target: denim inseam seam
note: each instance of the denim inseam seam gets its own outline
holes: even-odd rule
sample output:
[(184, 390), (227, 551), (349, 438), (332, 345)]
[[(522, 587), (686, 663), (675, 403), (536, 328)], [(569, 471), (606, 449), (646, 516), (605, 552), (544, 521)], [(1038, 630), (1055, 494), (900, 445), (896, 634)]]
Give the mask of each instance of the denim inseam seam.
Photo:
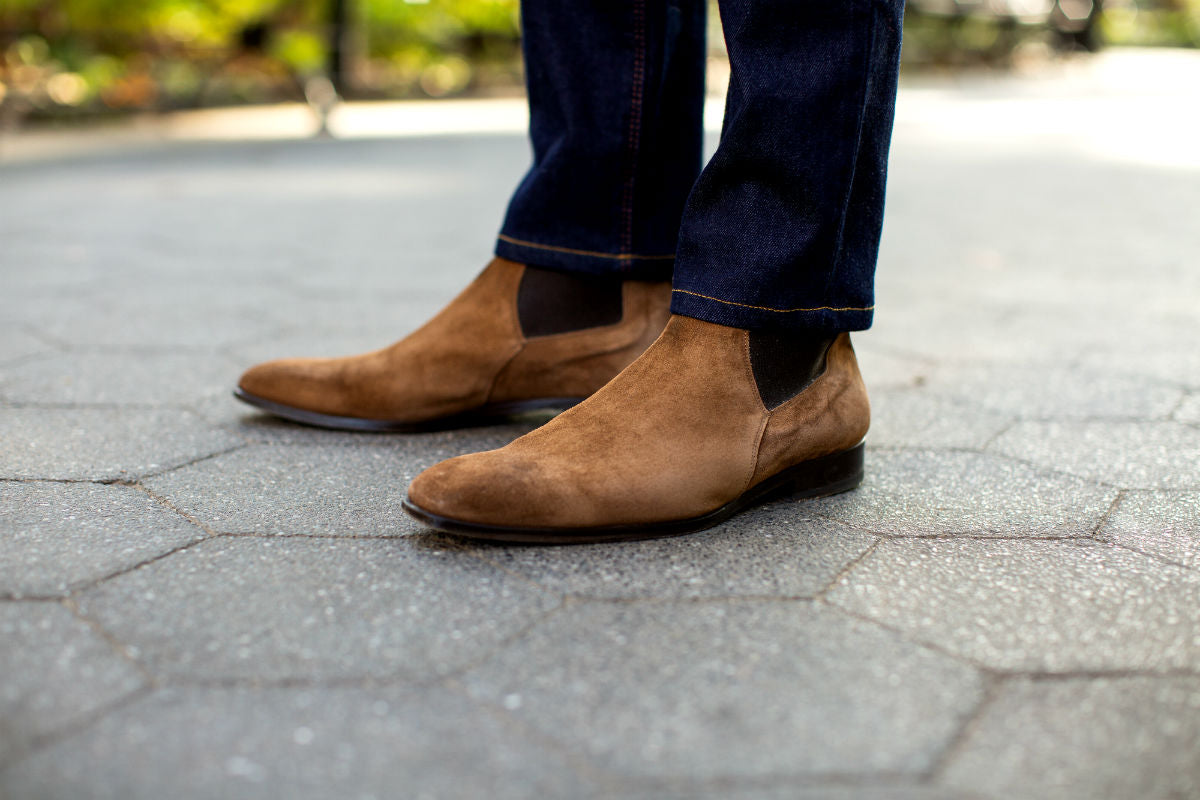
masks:
[(856, 179), (859, 154), (862, 144), (862, 139), (873, 76), (874, 51), (877, 37), (878, 13), (873, 6), (869, 12), (870, 24), (870, 34), (864, 65), (859, 108), (850, 169), (833, 251), (833, 264), (827, 275), (822, 292), (822, 297), (828, 297), (829, 287), (833, 284), (841, 266), (846, 221), (850, 211), (850, 205)]
[(633, 32), (634, 42), (631, 78), (630, 117), (626, 141), (627, 174), (622, 192), (621, 209), (621, 226), (619, 252), (625, 255), (633, 251), (635, 194), (641, 135), (647, 51), (646, 18), (646, 0), (633, 0)]

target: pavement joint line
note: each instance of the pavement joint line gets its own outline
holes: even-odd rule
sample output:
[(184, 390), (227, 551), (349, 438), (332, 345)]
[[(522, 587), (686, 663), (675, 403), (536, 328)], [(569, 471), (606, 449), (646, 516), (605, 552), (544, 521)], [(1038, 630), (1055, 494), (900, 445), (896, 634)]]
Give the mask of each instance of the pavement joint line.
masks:
[[(1090, 484), (1095, 487), (1120, 491), (1142, 490), (1151, 491), (1165, 488), (1152, 486), (1131, 486), (1113, 483), (1108, 481), (1088, 478), (1066, 470), (1046, 466), (1030, 460), (1009, 454), (995, 451), (979, 451), (978, 454), (1000, 459), (1027, 466), (1035, 472), (1047, 475), (1070, 478), (1074, 480)], [(898, 451), (938, 453), (936, 452), (963, 452), (958, 449), (947, 449), (942, 451), (916, 448), (897, 448)], [(1200, 491), (1200, 484), (1192, 486), (1174, 486), (1168, 488), (1172, 491)], [(1156, 425), (1167, 424), (1167, 421), (1147, 421), (1143, 424)], [(1185, 423), (1170, 423), (1174, 424), (1187, 424)]]
[(1127, 496), (1129, 490), (1123, 489), (1119, 489), (1108, 508), (1092, 530), (1090, 537), (1098, 541), (1112, 541), (1101, 538), (1102, 531), (1112, 515)]
[(63, 352), (69, 351), (73, 346), (71, 342), (56, 336), (30, 323), (21, 323), (20, 327), (28, 334)]
[(569, 593), (563, 596), (569, 604), (612, 605), (697, 605), (720, 604), (732, 602), (761, 603), (813, 604), (817, 598), (807, 595), (713, 595), (672, 597), (668, 596), (610, 597), (593, 597), (581, 594)]
[(112, 484), (119, 479), (88, 479), (41, 477), (21, 476), (5, 476), (0, 478), (0, 482), (25, 483), (81, 484), (91, 484), (107, 486)]
[(277, 678), (230, 677), (202, 678), (187, 677), (177, 678), (166, 674), (158, 679), (159, 688), (191, 688), (208, 690), (304, 689), (308, 690), (331, 689), (360, 689), (364, 690), (394, 688), (423, 689), (439, 686), (442, 680), (440, 676), (425, 678), (408, 678), (399, 674), (381, 675), (362, 675), (316, 678), (305, 676), (288, 676)]
[[(308, 533), (275, 533), (263, 531), (213, 531), (212, 538), (251, 538), (269, 540), (292, 539), (336, 541), (340, 540), (357, 541), (386, 541), (397, 542), (416, 534), (410, 532), (402, 532), (394, 534), (368, 534), (348, 533), (344, 534), (320, 532)], [(454, 549), (448, 547), (444, 549)]]
[(813, 600), (823, 602), (828, 593), (850, 574), (858, 565), (872, 554), (880, 545), (883, 539), (876, 535), (876, 539), (861, 553), (846, 564), (834, 575), (827, 584), (813, 594)]
[(516, 630), (501, 639), (476, 657), (443, 674), (438, 678), (442, 681), (453, 680), (470, 671), (481, 667), (502, 651), (515, 644), (529, 634), (533, 629), (572, 605), (570, 596), (562, 596), (559, 602), (538, 615)]
[(904, 631), (883, 621), (842, 606), (824, 597), (818, 597), (815, 601), (839, 613), (889, 632), (902, 641), (915, 647), (922, 648), (959, 663), (973, 668), (983, 675), (1003, 675), (1001, 671), (977, 661), (971, 658), (947, 649), (940, 645), (935, 643), (912, 638)]
[(1193, 570), (1200, 568), (1196, 565), (1191, 565), (1157, 554), (1144, 551), (1133, 546), (1117, 542), (1113, 540), (1105, 538), (1097, 538), (1096, 541), (1146, 557), (1164, 564), (1179, 567), (1184, 569)]
[(567, 764), (570, 769), (581, 779), (604, 785), (609, 784), (611, 789), (617, 789), (612, 774), (595, 765), (587, 755), (565, 746), (562, 739), (558, 739), (519, 719), (507, 709), (490, 701), (473, 696), (455, 677), (444, 677), (440, 683), (443, 688), (461, 697), (474, 706), (490, 716), (506, 729), (529, 742), (545, 750), (557, 753)]
[(139, 481), (132, 482), (119, 482), (115, 484), (133, 489), (144, 494), (157, 504), (168, 509), (188, 522), (210, 537), (216, 536), (217, 532), (203, 522), (194, 515), (181, 508), (168, 498), (152, 490)]
[(1010, 431), (1020, 423), (1020, 420), (1014, 418), (1006, 424), (985, 441), (979, 448), (978, 452), (982, 454), (995, 455), (994, 453), (989, 453), (988, 449), (1004, 435)]
[[(62, 741), (83, 733), (109, 715), (139, 701), (155, 692), (155, 688), (146, 684), (92, 711), (63, 728), (35, 737), (23, 748), (19, 748), (13, 755), (12, 759), (6, 762), (0, 762), (0, 775), (17, 764), (40, 751), (51, 747)], [(0, 790), (4, 785), (0, 783)]]
[(1183, 424), (1187, 424), (1185, 421), (1177, 420), (1176, 416), (1193, 394), (1190, 388), (1185, 385), (1179, 385), (1182, 390), (1182, 394), (1168, 415), (1167, 419), (1178, 422), (1183, 422)]
[(187, 550), (199, 544), (219, 537), (210, 535), (186, 543), (133, 565), (128, 566), (74, 587), (59, 599), (73, 602), (79, 596), (95, 589), (107, 582), (151, 565), (183, 551)]
[[(190, 467), (208, 460), (229, 454), (248, 447), (250, 443), (245, 442), (211, 453), (194, 458), (184, 462), (155, 471), (144, 473), (137, 477), (137, 483), (148, 479), (161, 477), (175, 471)], [(113, 479), (114, 482), (122, 479)]]
[(83, 613), (73, 597), (66, 597), (60, 602), (74, 617), (85, 624), (98, 636), (106, 642), (116, 655), (125, 661), (137, 671), (146, 685), (152, 688), (157, 688), (159, 680), (130, 651), (129, 646), (123, 642), (101, 625), (98, 621)]
[(1200, 679), (1200, 670), (1172, 668), (1167, 670), (1078, 670), (1057, 672), (1043, 671), (1021, 672), (1023, 671), (999, 672), (999, 676), (1009, 680), (1023, 679), (1040, 682), (1067, 681), (1125, 680), (1146, 679)]
[(959, 541), (966, 540), (988, 542), (1017, 542), (1032, 541), (1055, 542), (1075, 542), (1095, 539), (1093, 533), (1074, 533), (1059, 535), (1040, 534), (1036, 535), (1025, 535), (1002, 532), (992, 533), (988, 531), (973, 530), (964, 532), (936, 533), (899, 533), (873, 532), (878, 536), (891, 540)]
[(189, 405), (177, 403), (100, 402), (56, 402), (1, 399), (6, 407), (15, 408), (28, 408), (54, 410), (165, 410), (174, 409), (188, 411), (194, 413)]
[(934, 785), (966, 745), (989, 708), (996, 702), (1002, 691), (1007, 678), (994, 674), (985, 674), (982, 696), (972, 711), (966, 715), (959, 727), (939, 753), (935, 755), (929, 768), (924, 776), (925, 780)]
[(512, 577), (529, 585), (543, 592), (550, 591), (546, 586), (525, 574), (489, 557), (483, 554), (487, 552), (477, 546), (472, 546), (461, 542), (456, 549), (463, 554), (489, 565)]
[(918, 772), (884, 771), (858, 773), (813, 771), (794, 773), (776, 773), (754, 776), (719, 776), (696, 780), (683, 775), (665, 776), (639, 776), (608, 773), (623, 792), (638, 790), (660, 792), (668, 791), (689, 793), (714, 790), (727, 792), (789, 788), (797, 789), (834, 787), (845, 788), (881, 788), (889, 790), (897, 788), (924, 788), (928, 785)]

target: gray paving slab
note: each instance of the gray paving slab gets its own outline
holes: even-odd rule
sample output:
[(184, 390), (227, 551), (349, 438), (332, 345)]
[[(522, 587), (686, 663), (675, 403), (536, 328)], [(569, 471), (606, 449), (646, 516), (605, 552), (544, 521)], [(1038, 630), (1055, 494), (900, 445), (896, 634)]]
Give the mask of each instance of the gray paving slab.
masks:
[(1015, 421), (1011, 414), (987, 410), (972, 402), (939, 395), (923, 389), (879, 390), (871, 394), (871, 423), (867, 441), (872, 447), (934, 449), (940, 448), (981, 449)]
[(1098, 534), (1102, 538), (1147, 554), (1156, 556), (1192, 567), (1200, 566), (1200, 492), (1132, 491), (1124, 494)]
[(80, 735), (67, 739), (0, 774), (0, 792), (16, 797), (79, 797), (133, 800), (236, 798), (240, 800), (327, 800), (331, 798), (436, 798), (455, 799), (595, 796), (556, 752), (521, 738), (503, 720), (443, 688), (430, 688), (417, 692), (392, 689), (291, 689), (229, 690), (178, 689), (159, 692), (115, 713)]
[(942, 777), (945, 784), (982, 792), (998, 798), (1027, 798), (1031, 800), (1074, 800), (1079, 797), (1100, 800), (1177, 800), (1200, 795), (1200, 679), (1193, 677), (1155, 678), (1132, 677), (1094, 680), (1033, 681), (1017, 680), (1007, 684), (973, 728)]
[(261, 681), (390, 678), (425, 682), (474, 662), (557, 605), (560, 599), (528, 582), (436, 541), (237, 537), (210, 540), (102, 584), (78, 597), (82, 611), (100, 621), (155, 671), (177, 681)]
[(1117, 496), (1117, 490), (1100, 487), (1080, 479), (1041, 471), (1013, 460), (979, 453), (940, 451), (893, 451), (868, 449), (865, 479), (859, 490), (811, 502), (812, 512), (861, 528), (886, 534), (909, 535), (942, 535), (962, 533), (1002, 537), (1082, 536), (1093, 533)]
[(6, 365), (34, 356), (53, 353), (54, 349), (49, 343), (35, 336), (20, 328), (5, 325), (0, 327), (0, 382), (8, 372)]
[(1066, 472), (1091, 480), (1123, 488), (1152, 489), (1200, 489), (1200, 429), (1173, 422), (1146, 423), (1130, 422), (1028, 422), (1013, 426), (998, 438), (988, 449), (1050, 469)]
[(206, 290), (172, 283), (157, 286), (138, 283), (124, 289), (105, 286), (84, 296), (64, 295), (55, 289), (29, 294), (20, 304), (5, 310), (6, 316), (29, 325), (39, 332), (72, 346), (95, 348), (136, 348), (148, 346), (205, 352), (213, 348), (270, 335), (282, 324), (267, 314), (271, 305), (230, 281), (226, 286)]
[(76, 352), (54, 355), (24, 362), (0, 373), (0, 397), (12, 403), (163, 405), (169, 404), (186, 405), (208, 397), (227, 393), (236, 378), (236, 363), (227, 357), (210, 353), (170, 353), (134, 351), (130, 352)]
[[(1144, 376), (1157, 380), (1176, 383), (1200, 391), (1200, 352), (1193, 348), (1179, 346), (1184, 342), (1195, 341), (1198, 334), (1195, 330), (1194, 312), (1191, 319), (1176, 318), (1171, 329), (1157, 331), (1149, 341), (1146, 336), (1133, 337), (1129, 343), (1097, 347), (1081, 356), (1079, 364), (1100, 369), (1117, 369), (1126, 374)], [(1185, 299), (1194, 296), (1193, 292), (1181, 291), (1177, 295)]]
[(887, 351), (885, 338), (866, 331), (856, 335), (853, 340), (859, 365), (869, 391), (873, 392), (884, 389), (910, 388), (924, 384), (937, 368), (935, 363), (929, 360), (911, 357)]
[(621, 792), (622, 800), (978, 800), (983, 796), (972, 792), (940, 786), (917, 784), (905, 784), (894, 780), (888, 783), (872, 784), (858, 781), (838, 783), (808, 782), (785, 782), (768, 786), (747, 786), (726, 782), (711, 786), (692, 786), (684, 788), (659, 788)]
[(414, 434), (389, 433), (379, 434), (337, 431), (303, 425), (278, 418), (233, 398), (231, 391), (194, 403), (191, 408), (208, 422), (235, 433), (249, 442), (268, 444), (307, 445), (342, 445), (358, 447), (385, 446), (414, 451), (430, 449), (455, 455), (461, 452), (470, 452), (502, 446), (552, 418), (557, 411), (545, 410), (505, 418), (492, 425), (484, 425), (473, 428)]
[(334, 357), (366, 352), (384, 347), (414, 331), (455, 296), (458, 287), (468, 285), (488, 259), (477, 257), (446, 274), (436, 287), (426, 288), (410, 285), (410, 270), (394, 269), (395, 289), (296, 290), (288, 293), (284, 306), (276, 312), (282, 324), (278, 332), (270, 336), (229, 346), (227, 350), (237, 357), (244, 368), (261, 361), (294, 357)]
[[(256, 444), (149, 479), (146, 485), (217, 532), (340, 535), (402, 535), (423, 529), (399, 508), (412, 477), (437, 461), (467, 452), (503, 445), (511, 431), (480, 428), (476, 431), (412, 436), (329, 434), (337, 444), (282, 446)], [(291, 425), (274, 427), (264, 425), (263, 430), (278, 431), (281, 436), (321, 437)]]
[(68, 731), (129, 696), (143, 686), (144, 680), (136, 668), (88, 625), (59, 603), (0, 601), (0, 672), (4, 676), (0, 684), (0, 766), (5, 765), (48, 737)]
[(833, 604), (901, 631), (906, 636), (1000, 671), (1046, 672), (1197, 669), (1200, 665), (1200, 620), (1194, 611), (1200, 602), (1200, 574), (1107, 544), (1091, 542), (952, 540), (885, 540), (842, 579), (827, 596)]
[(803, 503), (778, 502), (752, 511), (717, 529), (678, 540), (671, 539), (601, 545), (585, 548), (521, 548), (468, 544), (469, 549), (492, 562), (529, 578), (557, 593), (593, 598), (766, 596), (811, 597), (830, 584), (840, 571), (874, 544), (875, 537), (828, 520), (806, 516)]
[(948, 395), (981, 408), (1025, 420), (1127, 419), (1138, 420), (1166, 419), (1182, 398), (1183, 390), (1177, 386), (1137, 377), (1092, 370), (1068, 369), (1059, 363), (1026, 364), (946, 367), (929, 378), (927, 388), (933, 392)]
[(1178, 421), (1193, 424), (1200, 424), (1200, 393), (1193, 393), (1186, 397), (1175, 412), (1172, 418)]
[(577, 603), (544, 622), (461, 680), (474, 697), (505, 706), (518, 719), (593, 761), (600, 769), (628, 777), (686, 778), (690, 781), (829, 773), (920, 772), (928, 767), (981, 696), (980, 678), (972, 669), (902, 640), (891, 633), (805, 601), (734, 601), (721, 602)]
[(232, 433), (208, 424), (190, 411), (172, 408), (66, 408), (0, 407), (0, 477), (15, 478), (79, 480), (98, 480), (131, 479), (180, 465), (244, 444), (244, 440)]
[(76, 588), (141, 563), (203, 538), (204, 532), (172, 510), (134, 488), (91, 484), (67, 484), (55, 482), (19, 483), (0, 483), (0, 596), (21, 597), (42, 597), (63, 595)]

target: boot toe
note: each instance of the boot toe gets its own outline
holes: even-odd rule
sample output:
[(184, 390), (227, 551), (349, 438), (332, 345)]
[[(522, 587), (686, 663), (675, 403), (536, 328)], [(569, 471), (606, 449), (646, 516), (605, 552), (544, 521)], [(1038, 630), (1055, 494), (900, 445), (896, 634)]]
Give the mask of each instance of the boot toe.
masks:
[(516, 463), (501, 450), (459, 456), (437, 464), (420, 473), (412, 482), (408, 491), (408, 502), (422, 511), (446, 520), (486, 525), (536, 527), (555, 524), (556, 520), (548, 511), (557, 505), (554, 498), (546, 497), (549, 487), (537, 481), (537, 465)]

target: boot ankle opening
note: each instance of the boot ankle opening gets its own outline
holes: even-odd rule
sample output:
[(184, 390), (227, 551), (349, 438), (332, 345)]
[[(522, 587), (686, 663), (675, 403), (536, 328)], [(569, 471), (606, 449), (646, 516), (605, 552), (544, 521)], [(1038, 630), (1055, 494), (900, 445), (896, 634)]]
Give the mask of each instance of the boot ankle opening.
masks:
[(564, 333), (619, 323), (623, 316), (622, 279), (555, 271), (526, 265), (518, 290), (517, 311), (523, 335), (529, 338)]
[(827, 354), (838, 334), (823, 333), (782, 333), (749, 330), (749, 352), (753, 375), (764, 406), (769, 410), (773, 410), (802, 392), (820, 376), (826, 368)]

